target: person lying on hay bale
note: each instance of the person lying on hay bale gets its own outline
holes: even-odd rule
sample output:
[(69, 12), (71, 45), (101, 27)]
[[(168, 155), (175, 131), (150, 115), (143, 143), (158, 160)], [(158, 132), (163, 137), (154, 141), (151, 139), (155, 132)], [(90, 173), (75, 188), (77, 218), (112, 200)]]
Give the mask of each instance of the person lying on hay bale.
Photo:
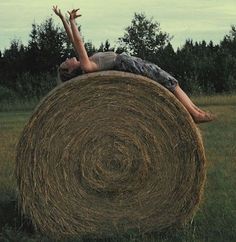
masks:
[(69, 15), (69, 23), (66, 19), (57, 6), (53, 6), (53, 10), (55, 13), (61, 20), (65, 29), (69, 39), (72, 43), (79, 60), (75, 57), (66, 59), (58, 68), (58, 73), (61, 81), (64, 82), (76, 76), (86, 73), (108, 70), (115, 70), (129, 72), (145, 76), (150, 78), (162, 85), (174, 94), (179, 101), (183, 104), (190, 114), (195, 122), (198, 123), (208, 122), (214, 120), (215, 116), (208, 112), (203, 111), (194, 104), (187, 95), (180, 87), (176, 79), (157, 65), (137, 57), (129, 56), (126, 53), (118, 54), (112, 51), (96, 53), (89, 57), (84, 46), (84, 44), (76, 24), (75, 19), (81, 16), (78, 12), (79, 9), (75, 9), (68, 11)]

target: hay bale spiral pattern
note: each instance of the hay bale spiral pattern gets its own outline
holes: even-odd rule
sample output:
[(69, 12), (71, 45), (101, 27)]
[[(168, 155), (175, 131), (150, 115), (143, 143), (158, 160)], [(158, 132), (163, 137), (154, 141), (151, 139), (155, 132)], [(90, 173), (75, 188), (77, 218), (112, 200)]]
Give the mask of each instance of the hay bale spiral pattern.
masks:
[(159, 230), (188, 221), (193, 215), (200, 201), (205, 178), (205, 160), (204, 151), (200, 134), (189, 114), (173, 95), (157, 83), (147, 78), (129, 73), (113, 71), (107, 71), (88, 74), (75, 78), (55, 88), (38, 105), (24, 129), (21, 136), (17, 147), (16, 166), (16, 172), (19, 191), (19, 199), (24, 213), (31, 218), (35, 226), (41, 231), (47, 234), (64, 236), (73, 235), (93, 235), (97, 236), (110, 235), (132, 231), (146, 232)]

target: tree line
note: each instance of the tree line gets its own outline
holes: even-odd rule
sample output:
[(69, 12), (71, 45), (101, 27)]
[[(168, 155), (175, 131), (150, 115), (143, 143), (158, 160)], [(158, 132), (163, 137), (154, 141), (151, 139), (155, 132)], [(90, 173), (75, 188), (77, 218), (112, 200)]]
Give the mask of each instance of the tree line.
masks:
[[(130, 25), (125, 30), (124, 35), (117, 40), (117, 44), (113, 47), (106, 39), (97, 49), (91, 41), (85, 43), (85, 47), (89, 55), (95, 52), (112, 50), (118, 53), (126, 52), (134, 56), (137, 56), (155, 63), (178, 79), (181, 85), (185, 91), (191, 94), (233, 92), (236, 90), (236, 28), (233, 24), (228, 34), (223, 37), (219, 44), (214, 44), (211, 40), (208, 44), (205, 40), (198, 42), (194, 42), (190, 39), (186, 40), (183, 46), (175, 51), (171, 44), (172, 36), (161, 30), (159, 23), (151, 18), (142, 13), (135, 13)], [(75, 56), (73, 48), (66, 35), (64, 29), (56, 25), (51, 17), (40, 24), (32, 23), (32, 29), (29, 35), (29, 40), (27, 45), (23, 45), (20, 40), (12, 40), (9, 48), (5, 49), (0, 55), (0, 100), (7, 100), (19, 98), (23, 99), (40, 98), (56, 86), (57, 66), (68, 57)]]

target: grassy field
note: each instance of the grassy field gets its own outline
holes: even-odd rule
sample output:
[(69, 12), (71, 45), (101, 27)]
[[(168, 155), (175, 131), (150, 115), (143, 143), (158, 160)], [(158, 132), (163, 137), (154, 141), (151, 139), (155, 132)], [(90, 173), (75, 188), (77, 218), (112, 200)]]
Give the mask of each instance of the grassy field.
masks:
[[(207, 181), (203, 200), (199, 210), (191, 224), (177, 231), (170, 231), (163, 234), (133, 235), (130, 234), (120, 238), (113, 238), (101, 240), (91, 239), (83, 239), (82, 241), (149, 241), (183, 241), (196, 242), (213, 241), (215, 242), (236, 241), (236, 140), (236, 94), (229, 96), (195, 97), (193, 99), (198, 105), (204, 109), (209, 110), (218, 115), (218, 119), (214, 122), (199, 125), (202, 132), (208, 161), (207, 168)], [(21, 219), (17, 212), (16, 205), (16, 183), (14, 173), (15, 148), (20, 134), (32, 111), (5, 111), (0, 112), (0, 190), (1, 194), (0, 199), (0, 224), (1, 228), (0, 241), (51, 241), (32, 231), (29, 225), (22, 226)], [(17, 106), (17, 110), (22, 109)]]

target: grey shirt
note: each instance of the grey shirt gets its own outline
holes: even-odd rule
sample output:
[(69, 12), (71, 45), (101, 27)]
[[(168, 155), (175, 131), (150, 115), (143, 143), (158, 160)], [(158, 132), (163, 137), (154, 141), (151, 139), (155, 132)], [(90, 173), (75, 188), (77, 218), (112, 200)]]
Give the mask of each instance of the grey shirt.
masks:
[(114, 68), (115, 60), (117, 55), (116, 53), (112, 51), (107, 51), (109, 52), (98, 52), (91, 56), (90, 59), (92, 61), (96, 63), (100, 71), (101, 70), (110, 70)]

